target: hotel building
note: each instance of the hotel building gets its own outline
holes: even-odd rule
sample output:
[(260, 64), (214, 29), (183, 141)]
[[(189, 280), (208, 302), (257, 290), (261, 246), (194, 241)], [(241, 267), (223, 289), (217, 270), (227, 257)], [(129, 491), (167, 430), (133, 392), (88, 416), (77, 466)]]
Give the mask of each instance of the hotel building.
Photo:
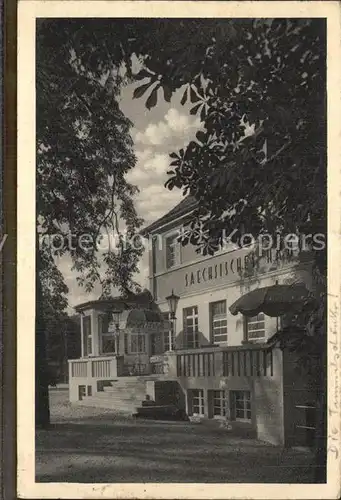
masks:
[[(117, 298), (108, 302), (96, 301), (78, 306), (77, 311), (82, 314), (82, 359), (70, 361), (70, 400), (79, 404), (102, 406), (131, 412), (148, 393), (157, 404), (174, 403), (196, 418), (214, 422), (228, 418), (232, 425), (232, 430), (248, 430), (262, 440), (275, 444), (288, 446), (309, 444), (314, 431), (315, 397), (314, 387), (306, 373), (296, 371), (300, 369), (294, 354), (269, 341), (283, 323), (283, 318), (268, 317), (261, 313), (255, 317), (233, 316), (228, 309), (237, 299), (251, 290), (277, 284), (289, 284), (304, 283), (308, 290), (312, 288), (310, 260), (300, 264), (292, 251), (279, 254), (275, 249), (260, 253), (259, 249), (226, 247), (212, 256), (203, 256), (190, 244), (183, 246), (177, 241), (195, 207), (195, 201), (189, 196), (164, 216), (147, 227), (143, 232), (149, 241), (150, 295), (145, 294), (143, 304), (130, 304)], [(107, 314), (119, 309), (121, 313), (116, 333), (108, 327)], [(178, 297), (175, 320), (170, 313), (168, 297), (173, 293)]]

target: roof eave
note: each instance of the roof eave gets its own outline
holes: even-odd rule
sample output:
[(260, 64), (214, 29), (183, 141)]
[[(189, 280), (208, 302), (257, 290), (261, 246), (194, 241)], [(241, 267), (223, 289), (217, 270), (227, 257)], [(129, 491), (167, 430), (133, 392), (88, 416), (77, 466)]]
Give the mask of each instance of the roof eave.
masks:
[[(146, 237), (150, 234), (154, 233), (161, 228), (164, 229), (171, 225), (175, 222), (183, 219), (187, 216), (188, 216), (193, 212), (197, 205), (197, 203), (196, 203), (191, 206), (181, 212), (180, 212), (166, 222), (162, 224), (162, 222), (160, 225), (159, 221), (156, 221), (145, 228), (142, 229), (139, 233), (141, 236)], [(161, 221), (162, 217), (161, 219), (158, 219)]]
[(74, 308), (76, 312), (80, 312), (84, 310), (94, 308), (95, 306), (102, 305), (112, 305), (120, 301), (120, 299), (115, 298), (111, 298), (109, 299), (97, 299), (85, 302), (74, 306)]

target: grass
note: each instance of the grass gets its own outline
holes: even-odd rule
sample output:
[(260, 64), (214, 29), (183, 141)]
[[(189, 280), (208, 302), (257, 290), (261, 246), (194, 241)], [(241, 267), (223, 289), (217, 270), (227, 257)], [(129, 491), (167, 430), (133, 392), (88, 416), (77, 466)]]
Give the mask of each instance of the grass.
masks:
[(52, 390), (50, 395), (52, 428), (45, 431), (36, 431), (36, 482), (107, 483), (123, 482), (132, 483), (150, 482), (209, 483), (306, 483), (312, 482), (311, 456), (296, 450), (286, 450), (260, 442), (254, 439), (234, 436), (222, 429), (182, 422), (168, 422), (136, 421), (116, 415), (110, 410), (72, 406), (67, 401), (67, 390)]

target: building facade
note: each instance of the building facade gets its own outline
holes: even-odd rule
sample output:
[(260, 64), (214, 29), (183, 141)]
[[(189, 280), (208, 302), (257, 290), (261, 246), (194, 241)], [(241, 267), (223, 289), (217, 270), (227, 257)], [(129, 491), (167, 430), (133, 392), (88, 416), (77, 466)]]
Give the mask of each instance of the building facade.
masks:
[[(269, 317), (260, 312), (256, 317), (233, 316), (228, 309), (237, 299), (251, 290), (277, 284), (304, 283), (309, 290), (312, 286), (310, 261), (299, 263), (293, 250), (279, 253), (276, 249), (262, 251), (257, 247), (234, 248), (230, 245), (211, 256), (203, 256), (191, 245), (181, 246), (177, 239), (184, 230), (195, 202), (188, 197), (170, 212), (144, 230), (143, 234), (149, 239), (150, 292), (153, 299), (153, 306), (160, 316), (159, 326), (145, 334), (144, 345), (139, 348), (144, 368), (135, 382), (158, 403), (172, 402), (182, 406), (189, 415), (198, 419), (231, 421), (233, 429), (248, 430), (262, 440), (280, 445), (307, 444), (314, 430), (315, 393), (313, 385), (306, 373), (296, 374), (299, 365), (292, 354), (268, 342), (282, 324), (283, 318)], [(179, 297), (175, 318), (170, 314), (167, 298), (172, 292)], [(116, 376), (127, 377), (127, 370), (115, 368), (112, 373)], [(100, 355), (97, 339), (93, 344), (93, 355)], [(93, 319), (93, 331), (98, 339), (97, 319)], [(124, 363), (130, 357), (126, 349)], [(93, 389), (99, 389), (97, 378)], [(83, 323), (83, 342), (86, 337)], [(112, 374), (108, 374), (107, 380), (112, 380)], [(99, 314), (93, 311), (92, 318)], [(73, 401), (77, 394), (74, 388)]]
[(145, 291), (130, 298), (117, 297), (106, 300), (94, 300), (78, 305), (75, 310), (80, 314), (81, 333), (81, 358), (74, 360), (69, 360), (69, 390), (71, 402), (81, 401), (88, 397), (93, 397), (97, 392), (101, 392), (113, 377), (123, 377), (142, 376), (150, 373), (151, 339), (154, 332), (169, 331), (170, 326), (169, 322), (164, 322), (149, 292)]

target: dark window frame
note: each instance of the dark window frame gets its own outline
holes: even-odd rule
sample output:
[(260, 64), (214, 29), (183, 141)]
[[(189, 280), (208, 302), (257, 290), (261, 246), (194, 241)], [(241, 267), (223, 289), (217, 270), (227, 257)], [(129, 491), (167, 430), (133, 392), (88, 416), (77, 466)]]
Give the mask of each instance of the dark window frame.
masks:
[[(228, 331), (227, 308), (227, 303), (226, 299), (215, 301), (209, 303), (210, 332), (210, 338), (212, 343), (217, 344), (221, 344), (228, 345)], [(214, 314), (214, 307), (218, 305), (224, 304), (225, 312), (220, 314)], [(214, 322), (219, 322), (224, 322), (225, 324), (217, 326), (217, 329), (226, 329), (226, 333), (215, 333), (215, 329)], [(215, 339), (215, 335), (224, 335), (226, 340)], [(221, 318), (217, 318), (217, 316), (222, 316)]]

